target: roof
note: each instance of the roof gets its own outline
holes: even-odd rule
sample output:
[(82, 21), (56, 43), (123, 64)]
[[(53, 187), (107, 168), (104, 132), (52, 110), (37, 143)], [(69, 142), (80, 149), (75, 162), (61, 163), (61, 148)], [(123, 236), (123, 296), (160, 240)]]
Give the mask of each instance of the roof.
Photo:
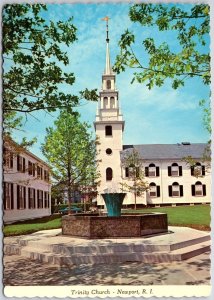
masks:
[(31, 152), (25, 148), (21, 146), (10, 137), (11, 136), (5, 135), (4, 138), (4, 144), (7, 149), (6, 141), (7, 142), (9, 142), (7, 143), (12, 145), (16, 147), (14, 148), (18, 147), (19, 151), (18, 149), (17, 154), (19, 154), (18, 152), (22, 153), (22, 152), (30, 156), (38, 161), (42, 164), (46, 165), (46, 168), (47, 166), (50, 170), (50, 168), (49, 164)]
[(172, 144), (152, 144), (130, 145), (124, 145), (123, 147), (124, 151), (121, 151), (121, 155), (123, 158), (123, 154), (128, 153), (133, 149), (137, 150), (142, 158), (143, 159), (151, 160), (152, 159), (182, 159), (185, 157), (190, 156), (193, 158), (202, 158), (205, 154), (208, 144), (204, 143), (196, 143), (182, 142), (184, 143)]

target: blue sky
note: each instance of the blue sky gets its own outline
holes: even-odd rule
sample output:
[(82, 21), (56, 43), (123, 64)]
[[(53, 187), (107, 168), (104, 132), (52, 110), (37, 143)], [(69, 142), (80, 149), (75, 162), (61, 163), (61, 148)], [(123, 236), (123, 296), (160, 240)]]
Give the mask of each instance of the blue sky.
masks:
[[(197, 142), (206, 142), (209, 138), (208, 134), (204, 128), (202, 122), (202, 111), (198, 104), (201, 99), (209, 97), (209, 87), (203, 85), (198, 79), (194, 79), (187, 81), (185, 87), (176, 90), (172, 89), (170, 81), (167, 81), (161, 88), (156, 87), (149, 91), (145, 84), (130, 83), (132, 78), (132, 71), (128, 70), (118, 75), (116, 79), (120, 102), (125, 123), (125, 128), (123, 138), (123, 144), (135, 144), (176, 143), (184, 141)], [(143, 39), (147, 37), (154, 37), (158, 44), (167, 41), (172, 49), (177, 49), (177, 42), (173, 32), (166, 32), (160, 33), (154, 28), (143, 28), (137, 24), (133, 24), (128, 18), (129, 4), (125, 3), (105, 4), (54, 4), (48, 5), (48, 11), (42, 14), (47, 21), (67, 20), (70, 16), (74, 17), (73, 21), (78, 30), (77, 35), (79, 40), (68, 48), (62, 44), (61, 48), (67, 52), (70, 61), (69, 66), (64, 67), (65, 71), (74, 72), (76, 79), (75, 84), (71, 87), (61, 85), (64, 92), (74, 94), (81, 90), (87, 89), (101, 88), (101, 78), (105, 65), (106, 34), (105, 29), (105, 22), (100, 19), (107, 15), (111, 18), (109, 24), (111, 62), (114, 63), (115, 58), (119, 51), (118, 42), (122, 33), (128, 28), (136, 34), (136, 43), (134, 48), (141, 60), (146, 63), (147, 59), (147, 54), (143, 50), (141, 44)], [(24, 132), (19, 132), (13, 135), (18, 142), (24, 135), (29, 138), (37, 137), (38, 141), (31, 149), (33, 153), (42, 158), (40, 147), (44, 139), (46, 133), (45, 128), (53, 125), (57, 113), (48, 114), (43, 112), (38, 112), (33, 115), (39, 120), (29, 116), (24, 125)], [(90, 123), (93, 131), (93, 123), (95, 119), (96, 107), (96, 103), (85, 102), (77, 109), (81, 114), (81, 119)], [(191, 4), (183, 4), (182, 6), (188, 8)]]

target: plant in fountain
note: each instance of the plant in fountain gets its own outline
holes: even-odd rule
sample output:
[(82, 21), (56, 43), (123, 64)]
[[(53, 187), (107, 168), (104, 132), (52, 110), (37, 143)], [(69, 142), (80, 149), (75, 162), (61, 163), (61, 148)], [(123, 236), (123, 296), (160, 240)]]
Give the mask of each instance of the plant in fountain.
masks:
[(136, 208), (137, 196), (141, 196), (145, 191), (149, 190), (149, 185), (147, 181), (145, 181), (144, 173), (142, 169), (143, 163), (143, 162), (138, 151), (134, 149), (131, 151), (127, 151), (127, 153), (123, 154), (122, 161), (122, 167), (125, 168), (126, 176), (126, 182), (121, 183), (121, 190), (124, 192), (130, 192), (134, 194), (135, 205), (134, 207), (136, 211)]

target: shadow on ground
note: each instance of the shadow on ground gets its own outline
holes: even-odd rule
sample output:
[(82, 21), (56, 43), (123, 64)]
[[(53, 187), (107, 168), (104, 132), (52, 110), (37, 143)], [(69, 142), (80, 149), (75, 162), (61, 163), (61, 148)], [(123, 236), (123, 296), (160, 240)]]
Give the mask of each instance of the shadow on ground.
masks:
[(39, 285), (210, 285), (210, 261), (209, 254), (207, 253), (186, 261), (169, 263), (153, 264), (148, 264), (136, 262), (131, 263), (88, 265), (83, 265), (68, 267), (58, 267), (40, 263), (36, 261), (32, 261), (28, 259), (15, 255), (4, 257), (4, 277), (3, 282), (6, 286)]

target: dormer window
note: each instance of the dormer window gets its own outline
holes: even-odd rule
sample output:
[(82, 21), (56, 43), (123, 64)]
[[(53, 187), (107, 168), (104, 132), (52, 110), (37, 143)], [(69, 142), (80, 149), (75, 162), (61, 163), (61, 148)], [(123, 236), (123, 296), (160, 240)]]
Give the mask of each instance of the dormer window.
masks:
[(107, 84), (107, 89), (111, 89), (111, 80), (107, 80), (106, 86)]

